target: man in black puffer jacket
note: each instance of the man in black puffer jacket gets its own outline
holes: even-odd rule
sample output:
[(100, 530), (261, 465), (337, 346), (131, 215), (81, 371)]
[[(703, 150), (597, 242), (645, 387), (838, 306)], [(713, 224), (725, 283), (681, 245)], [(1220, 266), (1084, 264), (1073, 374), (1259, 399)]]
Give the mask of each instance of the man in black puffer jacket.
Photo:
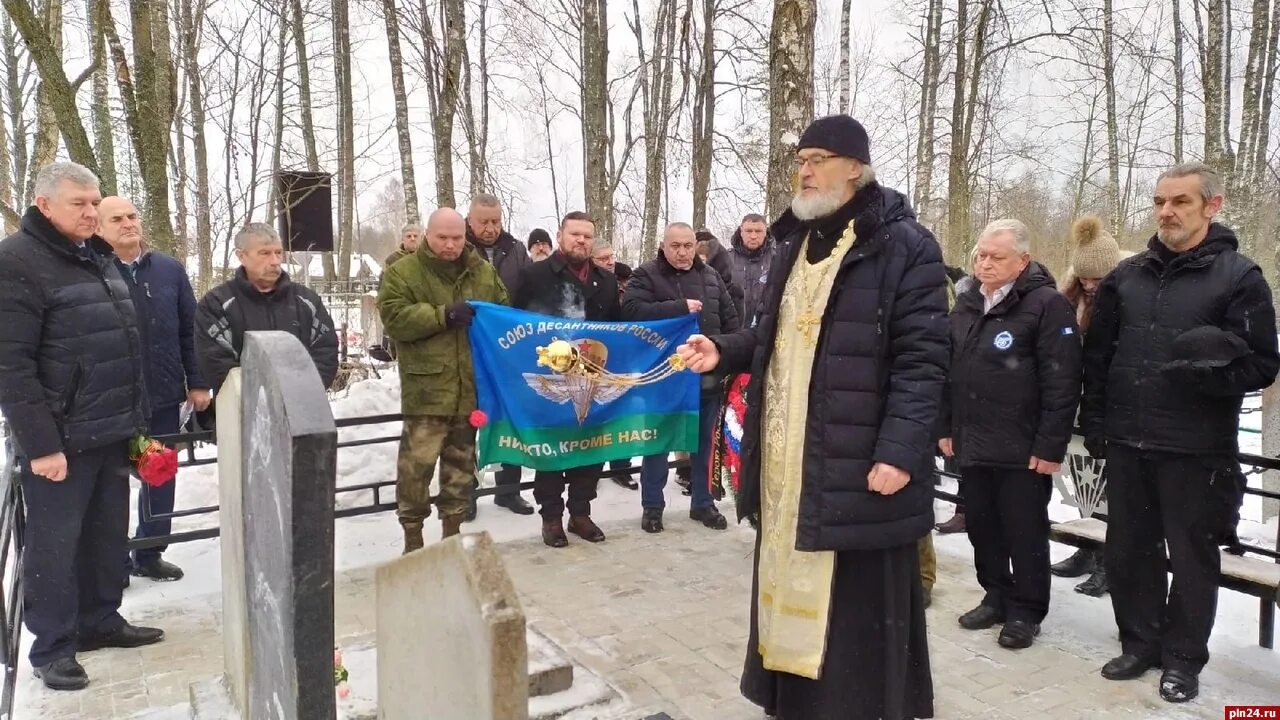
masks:
[(798, 192), (772, 231), (781, 244), (753, 328), (715, 338), (695, 335), (678, 351), (694, 371), (751, 372), (741, 454), (739, 517), (760, 516), (751, 630), (741, 686), (744, 695), (781, 720), (861, 720), (932, 716), (932, 693), (917, 542), (931, 530), (936, 421), (948, 363), (946, 278), (938, 243), (915, 219), (902, 194), (875, 183), (866, 131), (848, 115), (817, 119), (802, 135), (796, 154)]
[[(562, 219), (557, 235), (558, 248), (547, 260), (529, 265), (522, 273), (512, 297), (512, 307), (555, 317), (601, 321), (619, 320), (621, 314), (616, 275), (595, 265), (591, 260), (595, 234), (594, 220), (584, 212), (572, 211)], [(590, 519), (591, 501), (595, 499), (602, 465), (596, 464), (558, 471), (536, 471), (534, 497), (543, 521), (542, 535), (544, 543), (551, 547), (562, 548), (567, 546), (566, 530), (590, 542), (603, 542), (606, 534)], [(563, 519), (566, 507), (570, 516), (567, 527)]]
[(35, 180), (36, 205), (25, 212), (19, 231), (0, 242), (0, 407), (17, 442), (21, 482), (27, 508), (23, 570), (23, 616), (34, 638), (29, 657), (36, 674), (52, 689), (77, 690), (89, 684), (75, 654), (105, 647), (138, 647), (163, 640), (162, 630), (130, 626), (119, 614), (125, 578), (121, 562), (126, 556), (129, 510), (129, 440), (146, 430), (146, 401), (143, 383), (141, 342), (129, 289), (115, 265), (110, 246), (96, 235), (100, 194), (97, 178), (86, 167), (61, 161), (41, 169)]
[[(1161, 696), (1169, 702), (1184, 702), (1198, 695), (1198, 675), (1209, 657), (1207, 645), (1214, 624), (1220, 568), (1218, 543), (1235, 508), (1239, 418), (1244, 394), (1271, 385), (1280, 366), (1271, 290), (1257, 264), (1237, 252), (1238, 242), (1230, 229), (1211, 221), (1222, 207), (1224, 190), (1220, 177), (1204, 164), (1190, 163), (1172, 168), (1160, 177), (1154, 194), (1158, 231), (1144, 252), (1123, 261), (1099, 286), (1085, 344), (1084, 392), (1080, 421), (1091, 456), (1106, 459), (1108, 512), (1106, 565), (1123, 653), (1101, 669), (1105, 678), (1117, 680), (1137, 678), (1153, 666), (1163, 666)], [(1194, 338), (1207, 331), (1236, 336), (1244, 351), (1223, 358), (1223, 364), (1197, 361)], [(1166, 573), (1166, 545), (1173, 582), (1169, 589)]]
[(338, 371), (338, 343), (333, 321), (318, 295), (309, 288), (294, 283), (281, 268), (284, 252), (280, 238), (269, 224), (250, 223), (237, 233), (234, 242), (241, 266), (231, 280), (210, 290), (198, 303), (196, 315), (196, 347), (201, 373), (216, 392), (232, 368), (239, 367), (245, 332), (251, 331), (280, 330), (295, 335), (308, 352), (326, 389), (332, 385)]
[[(697, 256), (694, 230), (686, 223), (673, 223), (666, 228), (662, 245), (657, 258), (637, 268), (623, 297), (622, 312), (623, 319), (645, 321), (671, 318), (698, 312), (701, 332), (715, 336), (735, 332), (741, 327), (735, 304), (722, 277)], [(690, 517), (713, 529), (726, 529), (727, 522), (715, 505), (709, 485), (709, 452), (715, 422), (718, 417), (722, 375), (707, 372), (701, 379), (702, 391), (699, 412), (699, 450), (690, 454), (691, 505)], [(664, 490), (668, 476), (667, 454), (644, 457), (641, 470), (642, 529), (653, 534), (663, 530), (662, 516), (665, 505)]]
[(979, 237), (974, 268), (979, 283), (959, 296), (950, 317), (952, 356), (949, 392), (944, 396), (942, 453), (957, 460), (965, 486), (966, 522), (978, 580), (986, 594), (979, 606), (960, 617), (961, 626), (976, 631), (1003, 622), (998, 644), (1011, 649), (1030, 647), (1048, 610), (1050, 594), (1048, 502), (1052, 492), (1051, 474), (1061, 471), (1080, 396), (1082, 351), (1073, 309), (1044, 267), (1030, 259), (1028, 229), (1018, 220), (996, 220)]

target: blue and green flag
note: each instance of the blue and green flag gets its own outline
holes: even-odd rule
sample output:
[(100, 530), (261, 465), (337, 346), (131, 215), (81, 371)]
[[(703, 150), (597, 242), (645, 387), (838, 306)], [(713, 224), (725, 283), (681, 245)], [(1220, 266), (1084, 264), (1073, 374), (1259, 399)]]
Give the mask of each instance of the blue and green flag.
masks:
[[(697, 314), (654, 322), (592, 322), (547, 316), (474, 301), (475, 315), (468, 334), (472, 350), (479, 408), (488, 416), (478, 435), (479, 464), (508, 463), (538, 470), (560, 470), (612, 460), (698, 449), (699, 376), (688, 370), (671, 371), (669, 364), (677, 346), (698, 330)], [(556, 348), (571, 366), (565, 373), (539, 363), (539, 348)]]

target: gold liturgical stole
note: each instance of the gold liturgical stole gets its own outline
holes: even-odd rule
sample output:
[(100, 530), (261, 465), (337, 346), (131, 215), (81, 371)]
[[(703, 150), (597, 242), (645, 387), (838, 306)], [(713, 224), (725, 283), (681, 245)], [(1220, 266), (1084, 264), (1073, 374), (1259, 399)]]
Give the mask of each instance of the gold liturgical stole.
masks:
[(835, 560), (834, 551), (804, 552), (795, 549), (810, 382), (821, 321), (841, 260), (855, 240), (851, 222), (829, 257), (813, 265), (806, 261), (807, 235), (786, 283), (778, 316), (776, 341), (765, 379), (763, 405), (761, 544), (759, 552), (758, 647), (765, 668), (813, 679), (820, 678), (826, 643)]

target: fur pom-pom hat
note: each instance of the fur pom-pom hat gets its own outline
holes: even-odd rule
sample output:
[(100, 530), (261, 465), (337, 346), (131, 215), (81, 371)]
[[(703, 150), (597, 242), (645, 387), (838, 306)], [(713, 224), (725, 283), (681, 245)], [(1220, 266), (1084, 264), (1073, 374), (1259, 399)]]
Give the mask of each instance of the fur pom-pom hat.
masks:
[(1073, 253), (1071, 268), (1076, 277), (1084, 279), (1101, 279), (1110, 273), (1120, 262), (1121, 254), (1117, 240), (1106, 230), (1102, 219), (1095, 215), (1086, 215), (1076, 220), (1073, 224), (1071, 234)]

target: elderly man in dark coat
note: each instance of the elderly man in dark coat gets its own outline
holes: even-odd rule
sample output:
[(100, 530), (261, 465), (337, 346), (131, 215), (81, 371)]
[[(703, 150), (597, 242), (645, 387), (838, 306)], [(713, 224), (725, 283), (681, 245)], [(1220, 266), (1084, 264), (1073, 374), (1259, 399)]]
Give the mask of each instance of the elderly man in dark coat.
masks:
[(692, 336), (679, 352), (695, 371), (751, 372), (750, 400), (743, 430), (739, 516), (757, 515), (760, 527), (747, 657), (741, 685), (745, 696), (782, 720), (892, 720), (932, 717), (932, 687), (916, 542), (931, 530), (935, 423), (947, 369), (946, 279), (938, 243), (915, 219), (902, 195), (875, 182), (866, 130), (848, 115), (817, 119), (802, 135), (796, 153), (798, 192), (772, 231), (785, 245), (774, 263), (754, 327), (727, 336)]
[(1080, 397), (1082, 348), (1073, 310), (1046, 269), (1031, 259), (1029, 232), (1022, 222), (1008, 218), (990, 223), (979, 238), (974, 269), (978, 283), (958, 297), (951, 318), (952, 366), (942, 425), (946, 436), (938, 443), (944, 456), (956, 458), (965, 487), (966, 521), (978, 581), (987, 594), (978, 606), (958, 618), (964, 628), (977, 631), (1004, 622), (998, 641), (1003, 648), (1018, 649), (1030, 647), (1049, 608), (1050, 592), (1048, 503), (1052, 492), (1052, 474), (1061, 470)]
[(119, 613), (126, 575), (122, 571), (128, 531), (129, 440), (147, 429), (142, 347), (134, 306), (107, 243), (97, 236), (100, 184), (91, 171), (75, 163), (57, 162), (38, 171), (34, 185), (35, 205), (25, 211), (18, 231), (0, 242), (0, 408), (16, 440), (22, 489), (26, 505), (22, 587), (24, 619), (34, 638), (28, 655), (36, 675), (52, 690), (79, 690), (90, 682), (75, 654), (108, 647), (137, 647), (162, 641), (162, 630), (129, 625)]

